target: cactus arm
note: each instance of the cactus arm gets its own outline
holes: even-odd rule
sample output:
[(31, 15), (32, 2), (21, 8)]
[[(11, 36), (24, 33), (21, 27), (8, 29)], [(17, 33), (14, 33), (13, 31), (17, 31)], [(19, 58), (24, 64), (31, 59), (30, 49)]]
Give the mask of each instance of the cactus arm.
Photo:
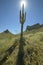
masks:
[(20, 22), (21, 20), (21, 9), (20, 11)]

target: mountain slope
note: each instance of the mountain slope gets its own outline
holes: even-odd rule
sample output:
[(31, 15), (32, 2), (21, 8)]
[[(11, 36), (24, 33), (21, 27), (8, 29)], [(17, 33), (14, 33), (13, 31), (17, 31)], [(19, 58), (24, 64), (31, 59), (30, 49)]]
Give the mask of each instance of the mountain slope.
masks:
[(15, 36), (16, 35), (12, 34), (8, 29), (4, 31), (5, 32), (0, 33), (0, 38), (11, 38)]
[(37, 23), (38, 24), (31, 25), (33, 26), (27, 26), (26, 28), (26, 32), (25, 30), (24, 34), (34, 34), (39, 32), (43, 32), (43, 24), (41, 25)]
[(35, 24), (31, 26), (27, 26), (26, 30), (28, 30), (31, 31), (29, 30), (40, 29), (42, 26), (43, 28), (43, 23), (41, 26), (38, 22), (37, 24)]
[[(0, 62), (1, 60), (0, 65), (43, 65), (43, 26), (38, 28), (36, 26), (36, 29), (28, 30), (27, 32), (27, 29), (24, 33), (24, 37), (23, 41), (19, 40), (21, 39), (16, 35), (17, 36), (13, 35), (12, 34), (7, 32), (8, 33), (4, 32), (0, 34), (2, 37), (0, 37)], [(4, 58), (4, 62), (3, 60)], [(19, 34), (19, 36), (20, 36), (20, 35)], [(5, 37), (4, 38), (4, 36), (5, 36)], [(11, 37), (10, 38), (10, 36), (11, 36)]]

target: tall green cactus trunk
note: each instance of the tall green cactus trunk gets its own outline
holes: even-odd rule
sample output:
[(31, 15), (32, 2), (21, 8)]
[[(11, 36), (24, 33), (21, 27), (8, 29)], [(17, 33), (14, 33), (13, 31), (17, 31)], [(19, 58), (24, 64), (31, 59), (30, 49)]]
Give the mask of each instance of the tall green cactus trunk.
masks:
[(21, 24), (21, 40), (23, 37), (23, 24)]

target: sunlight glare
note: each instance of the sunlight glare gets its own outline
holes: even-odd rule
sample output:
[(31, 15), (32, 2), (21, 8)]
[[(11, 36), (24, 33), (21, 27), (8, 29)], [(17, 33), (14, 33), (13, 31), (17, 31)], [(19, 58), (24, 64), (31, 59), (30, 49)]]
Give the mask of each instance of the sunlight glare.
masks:
[(26, 2), (27, 1), (23, 0), (21, 2), (21, 9), (24, 3), (24, 8), (26, 8)]

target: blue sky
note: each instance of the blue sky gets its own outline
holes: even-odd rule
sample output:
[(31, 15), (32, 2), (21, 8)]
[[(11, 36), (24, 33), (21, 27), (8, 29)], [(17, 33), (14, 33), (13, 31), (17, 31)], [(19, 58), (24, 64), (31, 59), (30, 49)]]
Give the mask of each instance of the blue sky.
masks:
[[(23, 1), (21, 0), (0, 0), (0, 32), (5, 31), (3, 30), (9, 29), (9, 31), (15, 34), (20, 33), (20, 21), (19, 17), (20, 5), (20, 1)], [(27, 2), (27, 6), (25, 10), (26, 12), (26, 20), (24, 26), (24, 30), (25, 30), (27, 25), (32, 25), (38, 23), (43, 24), (43, 0), (26, 0)]]

